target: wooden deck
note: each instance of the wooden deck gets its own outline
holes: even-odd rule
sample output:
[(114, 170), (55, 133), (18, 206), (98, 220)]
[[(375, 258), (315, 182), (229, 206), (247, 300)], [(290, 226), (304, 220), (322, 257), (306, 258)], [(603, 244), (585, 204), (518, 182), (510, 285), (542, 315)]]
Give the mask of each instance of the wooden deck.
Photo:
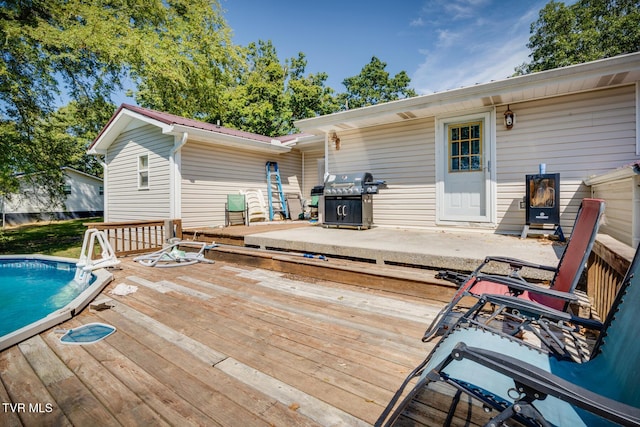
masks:
[[(89, 308), (70, 321), (0, 353), (0, 425), (202, 425), (211, 426), (372, 425), (408, 373), (424, 358), (433, 345), (420, 342), (424, 329), (439, 306), (423, 298), (296, 276), (222, 262), (167, 269), (146, 268), (124, 259), (122, 271), (114, 271), (115, 279)], [(81, 346), (60, 344), (60, 331), (91, 322), (103, 322), (116, 326), (117, 332), (99, 343)], [(110, 293), (118, 283), (138, 286), (137, 292), (121, 297)]]

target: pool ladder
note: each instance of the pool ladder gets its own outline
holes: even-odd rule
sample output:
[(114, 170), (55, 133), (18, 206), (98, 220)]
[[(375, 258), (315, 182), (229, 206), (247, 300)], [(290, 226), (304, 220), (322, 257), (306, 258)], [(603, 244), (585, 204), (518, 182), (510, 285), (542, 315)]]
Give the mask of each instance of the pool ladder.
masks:
[[(103, 231), (95, 229), (87, 229), (85, 233), (79, 261), (76, 265), (76, 271), (74, 280), (81, 285), (85, 285), (90, 281), (92, 271), (101, 268), (117, 266), (120, 262), (117, 258), (113, 249), (110, 244), (106, 235)], [(95, 250), (96, 241), (102, 250), (99, 258), (94, 260), (93, 257)]]

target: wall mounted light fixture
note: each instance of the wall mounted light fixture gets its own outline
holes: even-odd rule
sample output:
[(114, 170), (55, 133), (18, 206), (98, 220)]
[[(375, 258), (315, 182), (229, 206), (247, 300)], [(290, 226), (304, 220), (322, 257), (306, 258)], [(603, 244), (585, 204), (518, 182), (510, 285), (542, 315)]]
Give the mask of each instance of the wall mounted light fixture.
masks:
[(329, 139), (334, 144), (336, 151), (340, 150), (340, 139), (337, 135), (335, 131), (334, 131), (330, 134)]
[(504, 114), (504, 124), (507, 129), (511, 129), (515, 125), (516, 117), (515, 113), (510, 110), (510, 106), (508, 104), (508, 107)]

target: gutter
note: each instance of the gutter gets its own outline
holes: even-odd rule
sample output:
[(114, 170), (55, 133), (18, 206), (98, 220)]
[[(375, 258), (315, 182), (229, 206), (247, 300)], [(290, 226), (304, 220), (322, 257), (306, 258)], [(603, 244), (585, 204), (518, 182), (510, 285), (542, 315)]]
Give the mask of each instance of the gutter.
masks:
[(278, 141), (277, 144), (273, 142), (269, 143), (244, 138), (230, 135), (226, 135), (210, 131), (192, 128), (181, 125), (173, 125), (162, 133), (175, 135), (179, 133), (184, 134), (188, 132), (191, 138), (218, 145), (227, 146), (253, 151), (284, 153), (292, 151), (290, 146), (283, 144)]

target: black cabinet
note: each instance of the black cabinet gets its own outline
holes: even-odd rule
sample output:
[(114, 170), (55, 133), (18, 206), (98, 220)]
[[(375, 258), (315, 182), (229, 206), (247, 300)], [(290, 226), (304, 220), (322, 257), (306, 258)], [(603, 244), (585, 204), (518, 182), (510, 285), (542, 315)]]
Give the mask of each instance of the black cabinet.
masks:
[(373, 222), (372, 205), (372, 195), (363, 195), (361, 196), (325, 196), (324, 201), (325, 205), (323, 225), (346, 226), (364, 228), (370, 228)]

